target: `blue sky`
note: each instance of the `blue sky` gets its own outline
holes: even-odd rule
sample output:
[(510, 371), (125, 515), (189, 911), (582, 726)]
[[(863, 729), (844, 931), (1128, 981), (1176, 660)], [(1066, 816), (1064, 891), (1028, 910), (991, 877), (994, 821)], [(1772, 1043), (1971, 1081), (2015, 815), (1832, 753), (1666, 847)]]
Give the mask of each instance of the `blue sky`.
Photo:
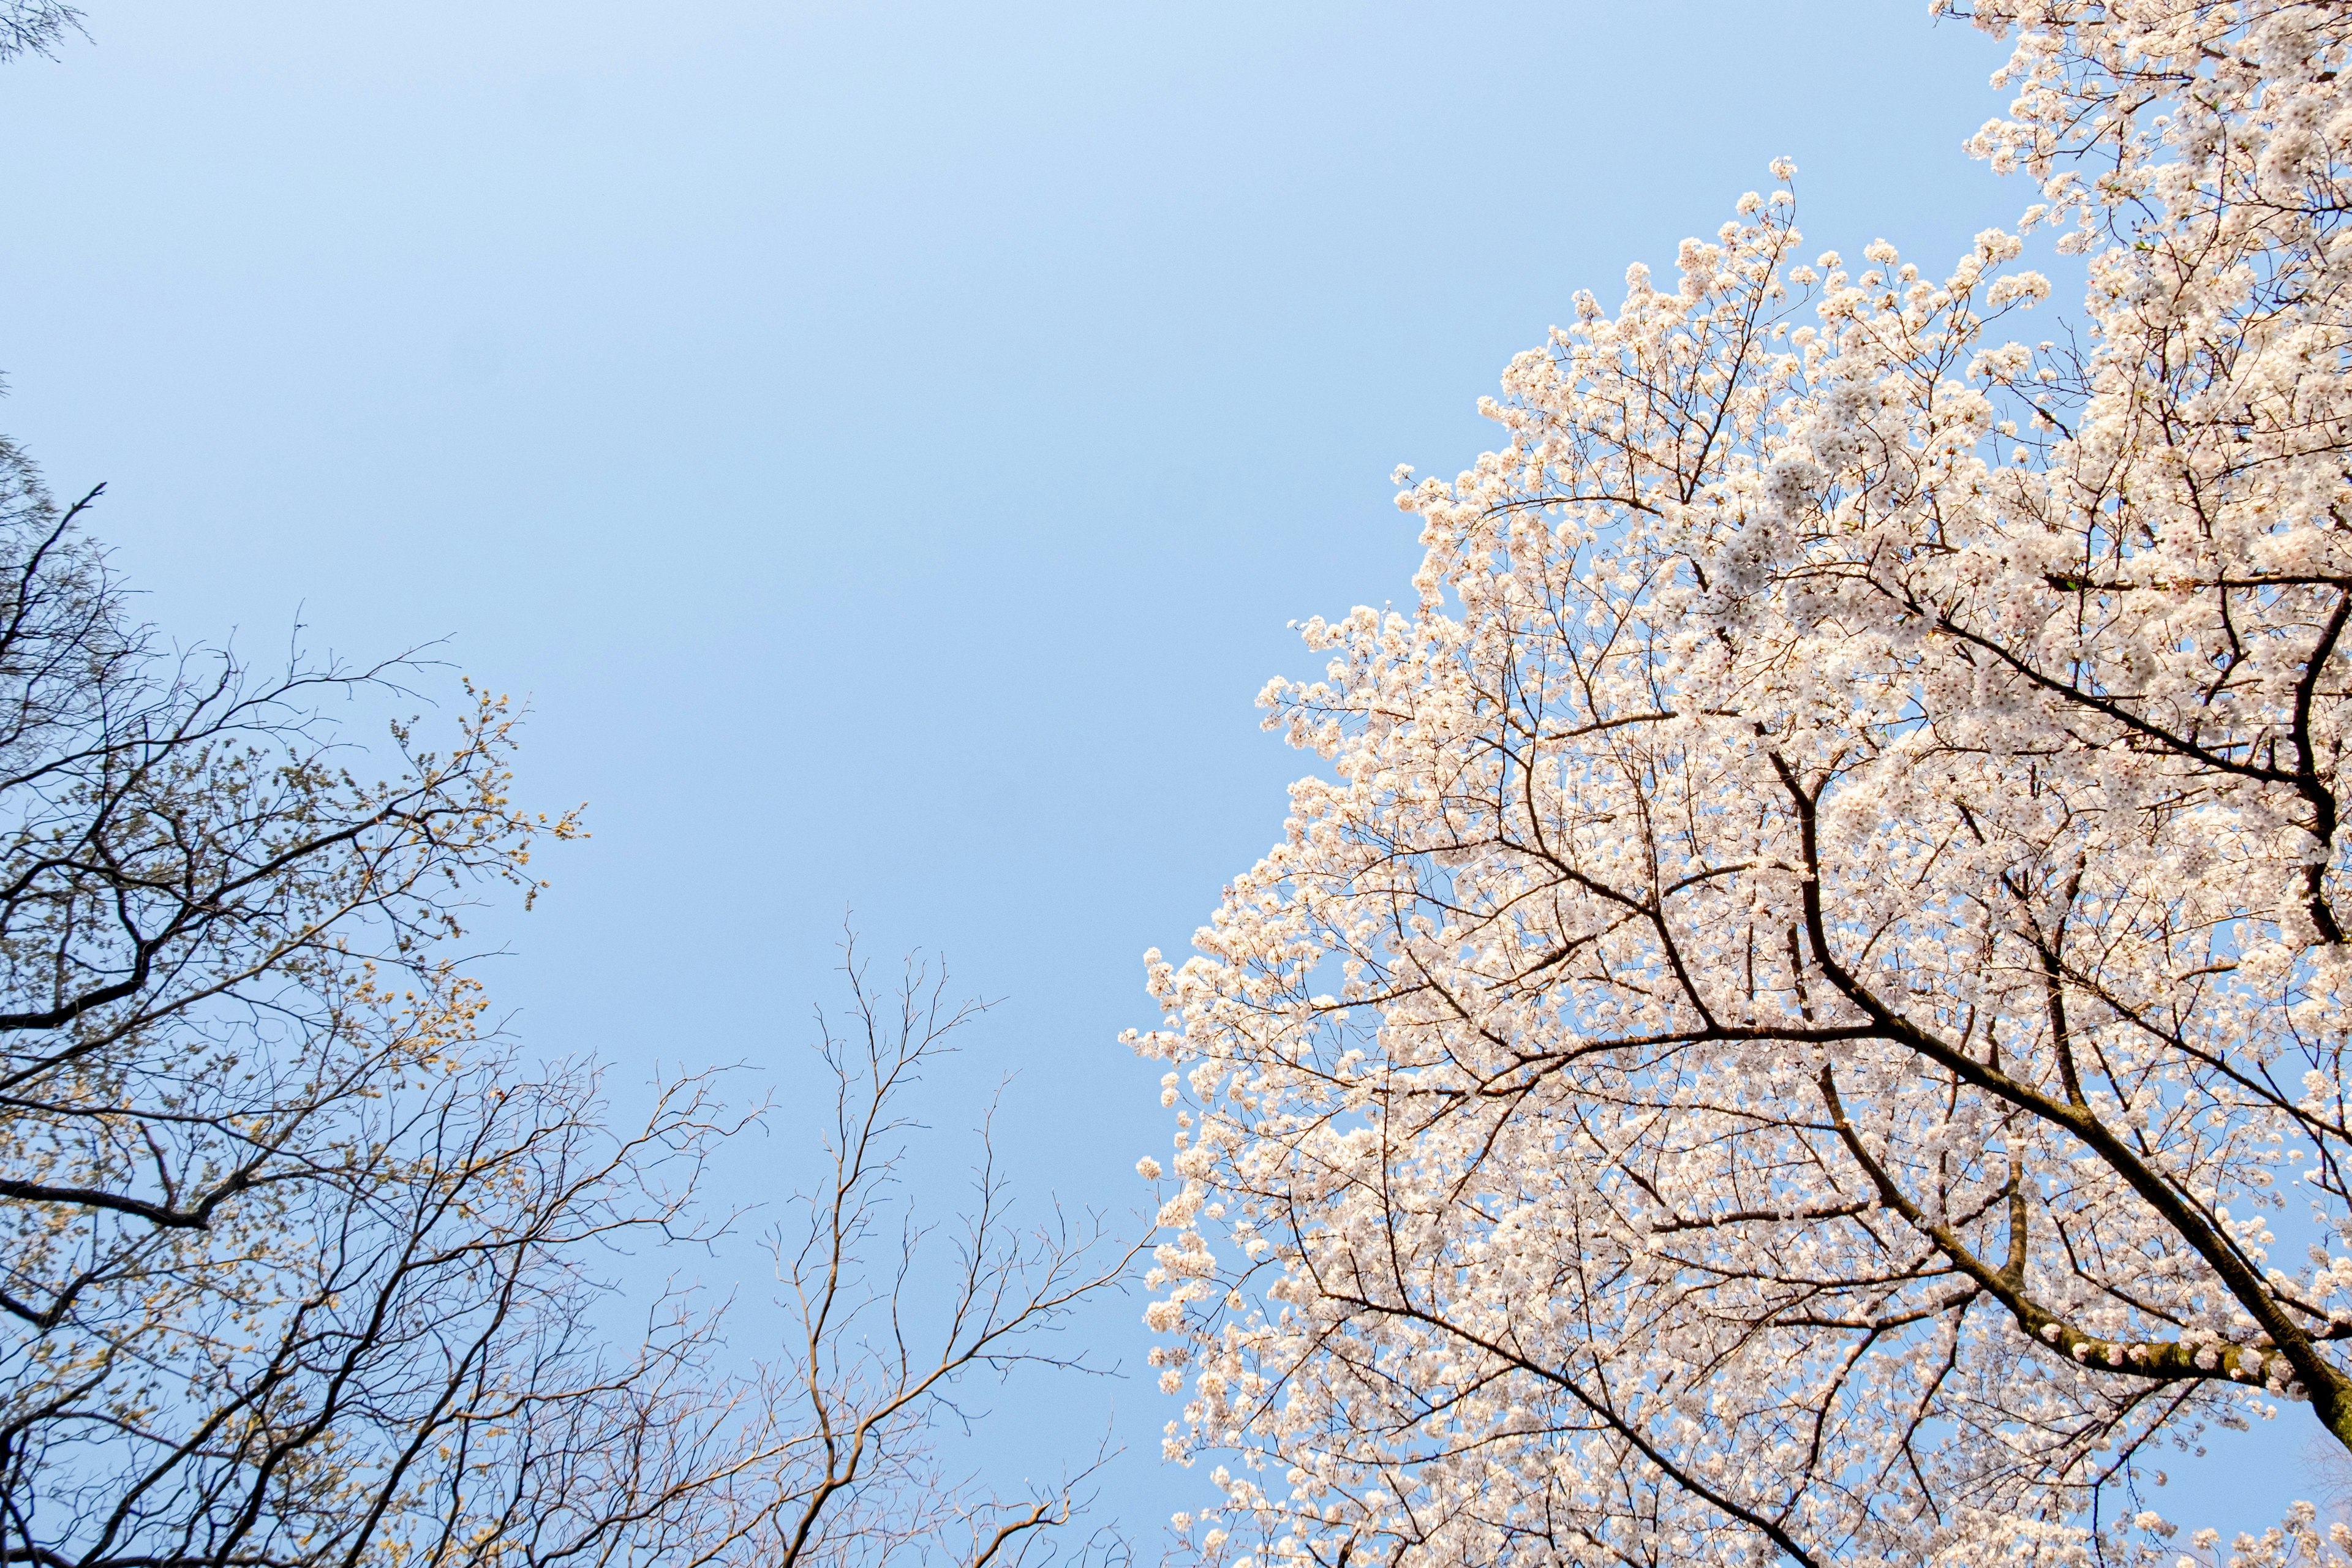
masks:
[[(28, 444), (60, 491), (110, 485), (95, 529), (173, 634), (275, 649), (299, 617), (310, 647), (368, 657), (434, 638), (453, 666), (531, 703), (526, 794), (551, 805), (587, 800), (594, 839), (549, 858), (556, 889), (533, 916), (496, 921), (491, 983), (532, 1043), (620, 1062), (742, 1060), (787, 1103), (778, 1133), (726, 1169), (730, 1200), (768, 1203), (804, 1168), (803, 1044), (848, 907), (877, 952), (939, 948), (971, 989), (1005, 998), (931, 1110), (943, 1128), (970, 1121), (975, 1085), (1017, 1072), (1003, 1123), (1027, 1190), (1120, 1207), (1141, 1201), (1132, 1161), (1166, 1146), (1154, 1072), (1116, 1046), (1120, 1028), (1150, 1023), (1139, 954), (1182, 945), (1222, 884), (1277, 837), (1296, 758), (1257, 730), (1252, 698), (1268, 676), (1307, 668), (1286, 622), (1409, 595), (1412, 530), (1387, 502), (1394, 463), (1450, 474), (1483, 449), (1475, 400), (1588, 286), (1612, 300), (1628, 260), (1667, 268), (1681, 235), (1711, 231), (1776, 153), (1794, 157), (1808, 241), (1853, 252), (1882, 235), (1933, 269), (2025, 203), (1958, 150), (2000, 100), (1984, 86), (1999, 48), (1908, 0), (1769, 3), (873, 5), (422, 0), (398, 8), (88, 0), (93, 43), (0, 74), (12, 200), (0, 251), (0, 425)], [(1003, 1448), (1045, 1472), (1097, 1432), (1114, 1391), (1132, 1452), (1106, 1497), (1143, 1535), (1201, 1489), (1151, 1457), (1167, 1403), (1142, 1379), (1004, 1398)], [(2298, 1480), (2300, 1433), (2250, 1449), (2199, 1492), (2252, 1518)], [(1132, 1368), (1146, 1344), (1131, 1301), (1086, 1325)]]

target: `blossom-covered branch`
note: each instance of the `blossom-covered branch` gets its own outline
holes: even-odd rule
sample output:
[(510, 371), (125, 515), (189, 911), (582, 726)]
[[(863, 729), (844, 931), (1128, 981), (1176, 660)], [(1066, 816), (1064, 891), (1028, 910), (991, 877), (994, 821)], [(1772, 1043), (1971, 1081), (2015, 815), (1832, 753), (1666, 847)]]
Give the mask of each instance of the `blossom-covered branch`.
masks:
[[(1232, 884), (1188, 961), (1150, 968), (1179, 1134), (1152, 1307), (1175, 1458), (1235, 1451), (1209, 1510), (1179, 1522), (1210, 1560), (1980, 1562), (2011, 1553), (2154, 1551), (2108, 1491), (2172, 1438), (2295, 1401), (2352, 1447), (2352, 1135), (2343, 1089), (2352, 978), (2344, 759), (2352, 707), (2352, 12), (2283, 0), (1999, 0), (1972, 17), (2015, 38), (2013, 109), (1972, 144), (2039, 185), (2017, 235), (1992, 228), (1938, 276), (1877, 242), (1858, 261), (1801, 252), (1790, 165), (1659, 282), (1636, 266), (1614, 311), (1590, 295), (1484, 405), (1504, 442), (1450, 483), (1397, 476), (1425, 549), (1414, 608), (1308, 623), (1326, 677), (1267, 688), (1268, 721), (1328, 765), (1295, 786), (1284, 842)], [(2023, 264), (2023, 233), (2051, 224), (2089, 266), (2080, 331), (2025, 334), (2051, 285)]]

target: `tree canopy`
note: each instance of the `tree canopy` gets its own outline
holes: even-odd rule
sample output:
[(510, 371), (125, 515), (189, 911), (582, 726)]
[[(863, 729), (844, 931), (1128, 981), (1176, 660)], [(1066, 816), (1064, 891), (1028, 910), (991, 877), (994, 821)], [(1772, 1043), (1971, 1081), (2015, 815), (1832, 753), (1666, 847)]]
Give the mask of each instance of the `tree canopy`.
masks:
[[(1502, 444), (1451, 482), (1398, 477), (1426, 551), (1412, 607), (1308, 624), (1328, 674), (1267, 688), (1268, 721), (1328, 765), (1294, 786), (1284, 840), (1232, 883), (1188, 960), (1150, 965), (1179, 1133), (1151, 1309), (1176, 1457), (1238, 1451), (1185, 1530), (1204, 1556), (1278, 1563), (2119, 1561), (2172, 1552), (2155, 1485), (2170, 1443), (2281, 1408), (2352, 1446), (2352, 1135), (2343, 1073), (2352, 1005), (2352, 851), (2345, 829), (2352, 611), (2352, 6), (2291, 0), (1991, 0), (1937, 9), (2011, 39), (2010, 109), (1970, 148), (2036, 188), (2021, 220), (1933, 271), (1875, 242), (1857, 259), (1803, 251), (1790, 163), (1661, 282), (1636, 266), (1614, 310), (1589, 294), (1486, 404)], [(2052, 286), (2023, 254), (2036, 230), (2088, 268), (2081, 313), (2033, 329)], [(2352, 1552), (2301, 1511), (2241, 1550), (2253, 1562)]]

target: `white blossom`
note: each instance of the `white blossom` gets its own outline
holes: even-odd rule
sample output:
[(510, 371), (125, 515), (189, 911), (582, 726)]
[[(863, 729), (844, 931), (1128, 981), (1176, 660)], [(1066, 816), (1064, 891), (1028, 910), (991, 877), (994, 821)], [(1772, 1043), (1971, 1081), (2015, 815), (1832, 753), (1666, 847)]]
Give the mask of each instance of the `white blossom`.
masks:
[[(2352, 969), (2343, 751), (2352, 719), (2352, 7), (2277, 0), (1971, 0), (1977, 25), (2013, 36), (2012, 109), (1971, 145), (2037, 186), (2019, 232), (2055, 224), (2090, 263), (2079, 330), (2026, 332), (2051, 284), (1994, 228), (1937, 280), (1882, 243), (1803, 266), (1791, 202), (1759, 201), (1680, 252), (1671, 285), (1634, 266), (1613, 314), (1587, 297), (1487, 405), (1505, 442), (1450, 484), (1395, 476), (1426, 552), (1412, 608), (1307, 624), (1324, 677), (1267, 688), (1268, 725), (1328, 764), (1294, 785), (1283, 840), (1232, 885), (1184, 963), (1149, 966), (1166, 1026), (1134, 1043), (1168, 1061), (1184, 1131), (1150, 1321), (1182, 1349), (1187, 1402), (1169, 1452), (1242, 1451), (1218, 1507), (1238, 1562), (2173, 1563), (2169, 1524), (2095, 1496), (2147, 1464), (2155, 1430), (2256, 1418), (2285, 1399), (2352, 1443), (2352, 1135), (2342, 1073)], [(2341, 1560), (2306, 1510), (2235, 1549), (2244, 1564)]]

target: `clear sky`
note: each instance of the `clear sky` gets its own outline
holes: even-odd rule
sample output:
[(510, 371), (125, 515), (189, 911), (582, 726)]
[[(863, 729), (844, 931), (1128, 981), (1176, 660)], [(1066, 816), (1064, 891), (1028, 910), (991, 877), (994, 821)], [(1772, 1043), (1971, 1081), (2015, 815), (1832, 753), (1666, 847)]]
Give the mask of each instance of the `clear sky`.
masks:
[[(801, 1052), (848, 906), (877, 952), (940, 948), (971, 989), (1005, 998), (931, 1113), (944, 1128), (970, 1121), (965, 1084), (1018, 1072), (1003, 1123), (1025, 1189), (1123, 1208), (1142, 1200), (1132, 1162), (1167, 1148), (1154, 1072), (1115, 1044), (1120, 1028), (1152, 1024), (1139, 954), (1181, 948), (1222, 885), (1277, 837), (1297, 758), (1257, 730), (1253, 697), (1268, 676), (1309, 668), (1286, 623), (1410, 595), (1412, 527), (1388, 502), (1393, 464), (1451, 475), (1487, 444), (1474, 403), (1586, 286), (1613, 303), (1628, 260), (1668, 269), (1680, 236), (1712, 231), (1777, 153), (1794, 157), (1808, 241), (1853, 252), (1883, 235), (1932, 271), (2029, 199), (1964, 158), (1960, 140), (2001, 103), (1984, 83), (2000, 48), (1909, 0), (1395, 3), (799, 4), (789, 0), (418, 0), (398, 6), (85, 0), (94, 43), (0, 73), (10, 201), (0, 239), (0, 426), (28, 444), (61, 492), (110, 482), (95, 530), (173, 634), (275, 649), (299, 616), (311, 647), (368, 657), (437, 637), (454, 666), (531, 703), (526, 794), (551, 805), (586, 799), (594, 840), (552, 856), (541, 912), (499, 923), (490, 981), (532, 1043), (621, 1062), (742, 1060), (787, 1103), (779, 1132), (727, 1167), (730, 1198), (767, 1203), (809, 1167), (792, 1105), (809, 1087)], [(1165, 1401), (1141, 1378), (1007, 1398), (1002, 1451), (1041, 1474), (1091, 1440), (1114, 1394), (1130, 1452), (1106, 1499), (1143, 1538), (1204, 1486), (1155, 1460)], [(2300, 1482), (2298, 1428), (2200, 1487), (2249, 1521)], [(1110, 1356), (1139, 1369), (1146, 1341), (1132, 1300), (1088, 1322)]]

